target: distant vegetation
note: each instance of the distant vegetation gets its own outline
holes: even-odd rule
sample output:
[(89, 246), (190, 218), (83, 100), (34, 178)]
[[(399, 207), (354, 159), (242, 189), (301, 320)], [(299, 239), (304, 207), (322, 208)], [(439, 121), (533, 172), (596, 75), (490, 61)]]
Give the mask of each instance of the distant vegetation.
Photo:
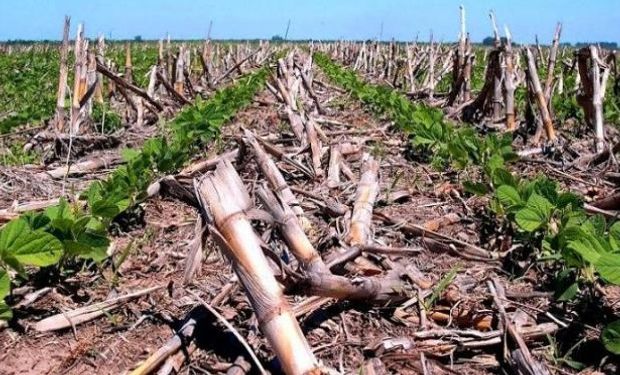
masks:
[[(482, 42), (482, 45), (489, 46), (494, 46), (495, 44), (495, 38), (491, 36), (487, 36), (489, 37), (484, 38)], [(507, 42), (507, 38), (505, 37), (501, 37), (501, 41), (503, 45)]]
[[(618, 43), (616, 42), (602, 42), (586, 43), (580, 42), (573, 45), (572, 46), (576, 48), (580, 48), (589, 46), (591, 44), (599, 45), (602, 47), (601, 48), (613, 50), (618, 48)], [(566, 43), (562, 45), (571, 46), (571, 44), (570, 43)]]
[[(591, 44), (598, 45), (605, 49), (613, 50), (618, 48), (618, 42), (596, 42), (588, 43), (580, 42), (573, 44), (568, 42), (564, 42), (560, 44), (563, 47), (567, 47), (572, 48), (570, 47), (579, 48), (586, 47)], [(481, 44), (485, 46), (494, 46), (495, 38), (490, 35), (482, 40)], [(506, 37), (501, 38), (503, 45), (506, 41)], [(512, 43), (518, 47), (518, 43)]]

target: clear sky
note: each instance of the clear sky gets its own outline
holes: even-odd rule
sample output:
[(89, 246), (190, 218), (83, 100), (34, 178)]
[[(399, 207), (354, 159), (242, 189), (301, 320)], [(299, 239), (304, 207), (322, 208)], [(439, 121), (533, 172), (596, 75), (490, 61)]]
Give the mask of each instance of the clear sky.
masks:
[(213, 21), (212, 38), (268, 38), (277, 34), (284, 35), (288, 19), (292, 20), (288, 39), (371, 39), (379, 37), (382, 29), (382, 39), (414, 40), (417, 34), (421, 40), (427, 40), (431, 28), (437, 40), (452, 41), (458, 36), (459, 4), (464, 4), (467, 12), (468, 30), (475, 42), (491, 34), (488, 11), (494, 8), (501, 31), (504, 24), (509, 26), (516, 41), (530, 43), (537, 32), (542, 43), (550, 40), (557, 21), (564, 23), (563, 40), (568, 42), (585, 41), (620, 41), (620, 0), (375, 0), (298, 0), (294, 1), (272, 0), (82, 0), (0, 0), (0, 40), (15, 39), (60, 39), (64, 14), (71, 15), (73, 31), (78, 22), (84, 22), (87, 36), (93, 37), (100, 33), (113, 38), (132, 38), (139, 34), (145, 39), (157, 39), (170, 32), (172, 38), (189, 39), (205, 37), (211, 20)]

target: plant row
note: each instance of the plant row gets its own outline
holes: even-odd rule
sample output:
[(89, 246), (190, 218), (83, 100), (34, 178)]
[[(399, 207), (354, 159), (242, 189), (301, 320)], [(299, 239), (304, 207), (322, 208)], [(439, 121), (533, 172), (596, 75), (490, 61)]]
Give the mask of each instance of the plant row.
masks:
[(123, 155), (126, 163), (102, 181), (93, 182), (86, 191), (81, 194), (81, 201), (70, 203), (63, 201), (41, 213), (28, 213), (7, 223), (0, 231), (0, 318), (9, 319), (12, 313), (4, 300), (10, 292), (10, 274), (17, 274), (23, 279), (27, 278), (26, 270), (27, 266), (42, 267), (65, 264), (76, 259), (92, 260), (99, 262), (106, 258), (106, 252), (109, 245), (108, 231), (115, 218), (145, 198), (148, 185), (158, 176), (171, 173), (185, 164), (209, 142), (218, 137), (222, 126), (240, 110), (251, 103), (254, 96), (263, 86), (269, 73), (269, 66), (264, 67), (237, 80), (236, 84), (218, 91), (208, 100), (198, 99), (193, 106), (186, 108), (171, 122), (164, 135), (147, 140), (140, 150), (125, 149)]
[[(490, 134), (483, 136), (471, 127), (458, 127), (445, 120), (441, 111), (419, 103), (413, 103), (405, 96), (389, 88), (366, 83), (353, 71), (336, 64), (328, 56), (317, 52), (314, 57), (316, 63), (331, 81), (345, 89), (376, 113), (392, 119), (396, 127), (408, 135), (414, 152), (420, 157), (427, 157), (435, 167), (442, 168), (449, 165), (456, 170), (467, 170), (468, 174), (478, 176), (474, 181), (464, 181), (465, 190), (480, 195), (491, 194), (491, 201), (488, 210), (498, 222), (502, 231), (512, 236), (514, 242), (519, 244), (541, 262), (549, 262), (556, 271), (556, 298), (561, 301), (571, 300), (584, 293), (592, 293), (595, 283), (602, 282), (620, 285), (620, 222), (609, 223), (601, 216), (589, 216), (583, 208), (583, 200), (576, 194), (559, 190), (557, 183), (543, 176), (532, 179), (522, 178), (509, 171), (508, 164), (518, 158), (512, 149), (512, 134)], [(608, 350), (620, 355), (620, 320), (608, 325), (602, 332), (603, 342)]]

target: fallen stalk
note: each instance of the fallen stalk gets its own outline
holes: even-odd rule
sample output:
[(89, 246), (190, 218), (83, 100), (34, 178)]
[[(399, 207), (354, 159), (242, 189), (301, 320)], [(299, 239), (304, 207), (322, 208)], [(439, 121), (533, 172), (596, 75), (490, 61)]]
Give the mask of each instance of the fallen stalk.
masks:
[(114, 73), (105, 66), (101, 62), (97, 61), (97, 71), (101, 73), (108, 78), (113, 81), (120, 86), (125, 88), (133, 92), (147, 101), (161, 112), (164, 109), (162, 105), (147, 94), (147, 92), (131, 83), (127, 82), (122, 78)]
[(40, 332), (44, 332), (58, 330), (74, 326), (94, 319), (99, 317), (116, 308), (122, 304), (128, 301), (164, 288), (163, 286), (156, 286), (129, 294), (87, 306), (51, 316), (40, 321), (35, 324), (34, 329)]
[(371, 226), (373, 207), (379, 191), (378, 173), (379, 163), (371, 156), (365, 154), (362, 166), (362, 174), (356, 194), (355, 202), (351, 218), (351, 223), (349, 231), (346, 238), (346, 242), (352, 246), (361, 245), (365, 244), (369, 241), (371, 234), (370, 226)]
[(256, 314), (261, 330), (268, 340), (281, 363), (285, 373), (293, 375), (319, 371), (318, 364), (289, 306), (262, 250), (260, 241), (244, 212), (251, 208), (250, 198), (235, 170), (229, 162), (221, 162), (214, 172), (210, 172), (203, 178), (195, 182), (196, 193), (199, 198), (205, 220), (209, 225), (209, 232), (219, 247), (233, 262), (233, 267), (245, 289)]

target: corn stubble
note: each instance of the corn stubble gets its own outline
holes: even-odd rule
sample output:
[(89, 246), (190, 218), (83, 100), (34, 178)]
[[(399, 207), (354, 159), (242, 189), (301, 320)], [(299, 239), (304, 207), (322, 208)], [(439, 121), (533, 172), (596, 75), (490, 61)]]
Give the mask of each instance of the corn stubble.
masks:
[(261, 248), (261, 242), (254, 230), (245, 212), (252, 207), (251, 199), (239, 176), (230, 162), (224, 161), (218, 165), (215, 171), (209, 173), (195, 183), (195, 188), (211, 235), (220, 248), (232, 261), (234, 269), (245, 289), (256, 314), (261, 330), (266, 337), (280, 361), (286, 374), (322, 374), (317, 361), (297, 322), (289, 304), (284, 297), (282, 289), (278, 283)]

